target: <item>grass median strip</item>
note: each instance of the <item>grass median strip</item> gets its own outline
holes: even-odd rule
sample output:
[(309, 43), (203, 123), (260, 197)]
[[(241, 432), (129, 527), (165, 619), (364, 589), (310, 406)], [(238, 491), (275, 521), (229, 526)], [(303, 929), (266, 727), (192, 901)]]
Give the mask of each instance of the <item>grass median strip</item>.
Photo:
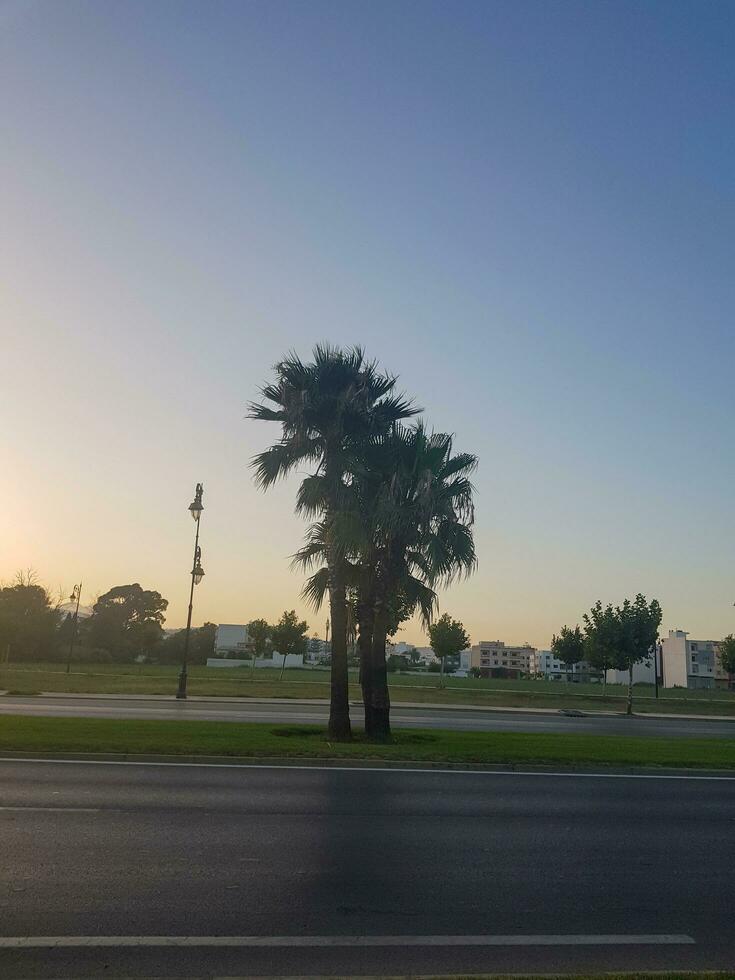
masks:
[(358, 732), (353, 743), (330, 743), (322, 727), (249, 723), (238, 725), (208, 721), (30, 717), (0, 715), (0, 752), (65, 753), (93, 753), (221, 756), (247, 758), (344, 759), (484, 764), (639, 765), (735, 769), (735, 739), (674, 739), (595, 735), (479, 732), (406, 729), (396, 732), (389, 744), (367, 743)]

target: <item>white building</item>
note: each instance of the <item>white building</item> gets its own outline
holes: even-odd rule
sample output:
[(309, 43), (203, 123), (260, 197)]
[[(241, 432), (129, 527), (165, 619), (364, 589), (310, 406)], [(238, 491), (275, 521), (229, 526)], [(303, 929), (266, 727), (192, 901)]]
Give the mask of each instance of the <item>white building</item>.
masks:
[(239, 656), (247, 652), (249, 642), (248, 631), (246, 625), (224, 624), (219, 624), (216, 629), (215, 638), (215, 657), (224, 658), (231, 658)]
[(713, 688), (718, 685), (727, 686), (729, 677), (719, 664), (719, 642), (714, 640), (688, 640), (689, 634), (682, 630), (669, 630), (668, 636), (661, 641), (661, 667), (664, 687), (701, 688)]
[(536, 652), (534, 673), (541, 674), (548, 680), (570, 680), (574, 682), (585, 682), (590, 681), (595, 682), (601, 679), (601, 672), (594, 669), (588, 662), (584, 661), (568, 666), (549, 650), (540, 650)]

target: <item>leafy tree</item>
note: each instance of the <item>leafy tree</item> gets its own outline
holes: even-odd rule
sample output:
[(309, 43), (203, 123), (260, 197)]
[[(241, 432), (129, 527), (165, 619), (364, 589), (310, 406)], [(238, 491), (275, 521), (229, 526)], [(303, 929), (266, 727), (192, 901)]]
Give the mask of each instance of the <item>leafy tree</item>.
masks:
[(584, 614), (586, 649), (586, 658), (591, 665), (602, 672), (603, 680), (603, 688), (606, 689), (607, 671), (615, 667), (617, 660), (619, 636), (619, 626), (614, 608), (611, 604), (603, 608), (600, 599), (591, 609), (589, 614)]
[(283, 613), (279, 621), (272, 629), (272, 642), (274, 650), (283, 656), (279, 680), (282, 679), (287, 655), (294, 655), (303, 654), (307, 651), (308, 639), (306, 635), (308, 628), (307, 621), (300, 621), (294, 609)]
[(0, 589), (0, 652), (4, 660), (9, 653), (12, 660), (27, 660), (47, 658), (53, 656), (57, 631), (61, 618), (61, 614), (48, 591), (36, 582), (33, 573), (19, 573), (14, 584)]
[(719, 647), (718, 655), (722, 669), (730, 675), (735, 674), (735, 637), (731, 634), (724, 638)]
[(730, 633), (722, 642), (717, 653), (722, 669), (728, 674), (728, 682), (732, 682), (732, 675), (735, 674), (735, 637)]
[(470, 644), (470, 639), (461, 622), (453, 619), (445, 612), (438, 620), (429, 627), (430, 647), (440, 662), (440, 686), (443, 686), (444, 665), (446, 657), (455, 655), (466, 649)]
[[(215, 623), (205, 622), (202, 626), (191, 630), (189, 647), (187, 656), (190, 664), (206, 664), (208, 658), (213, 656), (214, 650), (216, 627)], [(157, 651), (160, 661), (164, 663), (180, 663), (183, 656), (186, 629), (183, 629), (164, 639)]]
[(638, 594), (632, 602), (627, 599), (615, 609), (609, 604), (604, 610), (599, 601), (584, 618), (591, 662), (596, 666), (606, 665), (603, 669), (627, 670), (629, 675), (627, 706), (627, 714), (632, 714), (633, 704), (633, 669), (636, 664), (649, 659), (658, 640), (658, 632), (662, 617), (661, 605), (654, 599), (648, 603), (644, 595)]
[(89, 643), (93, 646), (108, 650), (117, 661), (132, 660), (136, 655), (149, 652), (161, 641), (164, 616), (168, 603), (157, 591), (144, 589), (137, 583), (117, 586), (100, 597), (94, 605), (91, 617), (86, 621), (85, 628)]
[(570, 668), (583, 660), (585, 655), (585, 638), (579, 626), (572, 629), (564, 625), (560, 631), (559, 636), (553, 635), (551, 649), (554, 656)]
[(280, 441), (254, 459), (257, 484), (266, 489), (304, 463), (316, 465), (316, 472), (301, 483), (296, 509), (307, 516), (319, 516), (328, 576), (323, 584), (329, 595), (332, 639), (331, 692), (329, 735), (336, 739), (350, 739), (347, 660), (347, 608), (348, 564), (345, 530), (346, 503), (355, 461), (372, 439), (388, 431), (395, 423), (416, 413), (416, 409), (404, 398), (393, 393), (397, 378), (379, 372), (374, 362), (368, 362), (359, 346), (343, 350), (327, 345), (318, 345), (313, 352), (313, 363), (304, 364), (294, 353), (275, 365), (276, 381), (262, 388), (263, 403), (250, 405), (250, 418), (280, 423), (282, 430)]
[(655, 598), (649, 604), (644, 595), (638, 594), (632, 602), (626, 599), (621, 607), (617, 607), (616, 611), (620, 625), (620, 639), (618, 656), (616, 667), (621, 670), (627, 669), (629, 673), (627, 708), (627, 714), (632, 714), (633, 706), (633, 669), (635, 664), (649, 660), (658, 641), (658, 633), (662, 618), (662, 608)]
[(482, 672), (480, 667), (475, 666), (471, 667), (469, 673), (471, 677), (478, 679), (482, 677)]
[(255, 659), (263, 657), (271, 642), (273, 627), (264, 619), (260, 618), (254, 620), (247, 624), (248, 642), (252, 643), (253, 649), (252, 667), (254, 671)]
[(421, 657), (419, 650), (414, 646), (410, 646), (407, 651), (407, 655), (412, 666), (416, 666), (420, 661)]
[(390, 654), (387, 660), (387, 671), (391, 672), (407, 670), (410, 662), (406, 656), (399, 654)]

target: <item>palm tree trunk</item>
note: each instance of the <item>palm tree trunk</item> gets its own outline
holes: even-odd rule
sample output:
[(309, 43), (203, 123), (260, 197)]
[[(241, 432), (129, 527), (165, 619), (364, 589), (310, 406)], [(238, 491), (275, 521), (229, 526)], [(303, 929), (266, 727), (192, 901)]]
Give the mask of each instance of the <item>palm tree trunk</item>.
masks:
[(391, 734), (390, 725), (390, 700), (388, 687), (386, 658), (387, 618), (382, 601), (377, 601), (376, 606), (375, 617), (373, 627), (371, 665), (372, 682), (371, 697), (371, 727), (370, 738), (374, 740), (384, 740), (389, 738)]
[(373, 631), (373, 611), (372, 604), (368, 599), (358, 602), (357, 616), (358, 620), (358, 647), (360, 663), (360, 681), (363, 699), (365, 724), (365, 733), (368, 738), (372, 737), (373, 730), (372, 711), (372, 653)]
[(330, 738), (345, 741), (351, 739), (351, 728), (349, 714), (347, 646), (346, 635), (347, 620), (346, 603), (346, 589), (344, 579), (338, 561), (330, 576), (331, 584), (329, 589), (332, 642), (331, 659), (331, 691), (328, 733)]

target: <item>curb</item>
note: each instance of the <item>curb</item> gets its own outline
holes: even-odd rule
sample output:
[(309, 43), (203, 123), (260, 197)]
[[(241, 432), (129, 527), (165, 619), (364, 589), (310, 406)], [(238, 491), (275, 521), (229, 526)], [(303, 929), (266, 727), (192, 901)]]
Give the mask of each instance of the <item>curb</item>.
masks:
[(312, 768), (410, 770), (423, 771), (459, 771), (483, 773), (556, 774), (574, 775), (667, 776), (703, 776), (735, 780), (735, 769), (720, 769), (655, 766), (576, 766), (565, 764), (466, 763), (443, 761), (430, 762), (407, 759), (400, 760), (340, 758), (326, 757), (303, 758), (299, 757), (178, 755), (121, 753), (40, 753), (18, 751), (10, 755), (0, 751), (0, 763), (16, 761), (111, 762), (192, 766), (307, 769)]

